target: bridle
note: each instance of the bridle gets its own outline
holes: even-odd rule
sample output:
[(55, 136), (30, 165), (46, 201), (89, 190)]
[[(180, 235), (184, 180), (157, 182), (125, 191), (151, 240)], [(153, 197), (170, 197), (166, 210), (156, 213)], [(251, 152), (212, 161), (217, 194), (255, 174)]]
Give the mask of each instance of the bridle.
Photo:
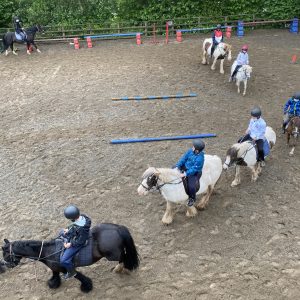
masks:
[(182, 183), (182, 180), (181, 180), (178, 182), (173, 182), (179, 179), (181, 178), (177, 178), (168, 182), (162, 183), (163, 184), (158, 184), (159, 176), (154, 173), (153, 173), (147, 177), (147, 185), (149, 186), (145, 186), (142, 181), (141, 185), (146, 191), (157, 190), (160, 192), (161, 192), (161, 188), (166, 185), (171, 184), (178, 184)]

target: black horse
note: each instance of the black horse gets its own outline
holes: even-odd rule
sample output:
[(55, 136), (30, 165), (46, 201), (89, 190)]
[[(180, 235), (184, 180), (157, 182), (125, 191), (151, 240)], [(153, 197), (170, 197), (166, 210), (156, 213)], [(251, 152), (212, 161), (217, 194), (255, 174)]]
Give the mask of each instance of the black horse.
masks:
[[(40, 52), (34, 40), (37, 32), (42, 32), (43, 30), (41, 26), (40, 25), (36, 25), (34, 26), (29, 28), (25, 30), (25, 32), (27, 36), (26, 42), (27, 46), (27, 53), (30, 54), (31, 45), (32, 45), (36, 48), (37, 52)], [(16, 56), (17, 54), (14, 49), (13, 44), (16, 43), (24, 43), (24, 41), (17, 40), (16, 35), (15, 37), (15, 32), (8, 32), (3, 36), (2, 40), (3, 44), (3, 49), (1, 53), (5, 51), (7, 56), (8, 54), (8, 48), (10, 47), (12, 51)]]
[[(139, 265), (139, 256), (132, 237), (129, 231), (125, 226), (107, 223), (103, 223), (97, 225), (90, 230), (90, 237), (92, 241), (91, 256), (89, 264), (92, 264), (104, 257), (111, 261), (117, 261), (120, 263), (113, 269), (117, 272), (130, 271), (137, 269)], [(60, 272), (66, 273), (65, 269), (61, 267), (59, 262), (61, 250), (57, 251), (57, 240), (43, 241), (25, 240), (10, 242), (6, 239), (4, 239), (5, 245), (2, 247), (4, 260), (2, 264), (9, 268), (13, 268), (17, 266), (22, 258), (28, 258), (42, 262), (52, 270), (53, 275), (48, 281), (48, 286), (53, 289), (58, 288), (61, 283)], [(81, 273), (77, 271), (75, 278), (81, 282), (81, 290), (87, 293), (93, 289), (92, 280)], [(89, 265), (87, 264), (78, 264), (75, 258), (75, 265), (78, 266)]]

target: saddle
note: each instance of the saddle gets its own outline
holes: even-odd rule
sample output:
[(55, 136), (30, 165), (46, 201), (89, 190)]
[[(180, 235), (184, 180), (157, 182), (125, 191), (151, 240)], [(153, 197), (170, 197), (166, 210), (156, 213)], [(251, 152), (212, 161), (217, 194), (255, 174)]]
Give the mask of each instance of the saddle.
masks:
[(26, 34), (25, 34), (22, 32), (19, 33), (15, 32), (15, 36), (18, 41), (25, 41), (26, 37), (27, 38)]
[[(265, 139), (264, 142), (263, 147), (264, 155), (265, 159), (270, 153), (270, 147), (269, 143), (267, 139)], [(258, 149), (256, 144), (255, 142), (254, 147), (256, 151), (256, 156), (258, 160)]]
[[(85, 246), (79, 250), (79, 252), (74, 256), (73, 261), (75, 267), (87, 266), (92, 264), (93, 262), (93, 258), (92, 260), (93, 254), (93, 236), (91, 231), (90, 231), (88, 240)], [(62, 237), (58, 237), (60, 238), (55, 239), (55, 252), (57, 256), (55, 259), (59, 261), (60, 261), (60, 257), (63, 255), (64, 249), (64, 245), (65, 239)]]

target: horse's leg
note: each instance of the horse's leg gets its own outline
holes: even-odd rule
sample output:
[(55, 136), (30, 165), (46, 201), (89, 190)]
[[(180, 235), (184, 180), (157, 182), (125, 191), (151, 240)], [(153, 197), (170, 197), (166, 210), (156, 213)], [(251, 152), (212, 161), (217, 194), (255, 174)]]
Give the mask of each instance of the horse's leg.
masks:
[(167, 225), (172, 223), (173, 219), (173, 206), (172, 208), (173, 204), (169, 201), (167, 201), (167, 204), (165, 213), (162, 219), (162, 223)]
[(10, 46), (11, 49), (13, 54), (16, 55), (18, 55), (14, 48), (14, 46), (13, 41)]
[(81, 282), (81, 287), (80, 287), (82, 292), (87, 293), (91, 291), (93, 289), (93, 285), (92, 280), (81, 273), (77, 271), (77, 274), (73, 277), (75, 278)]
[(293, 156), (294, 154), (294, 152), (296, 144), (296, 138), (294, 138), (294, 140), (291, 151), (289, 153), (290, 156)]
[(52, 277), (48, 280), (48, 284), (49, 288), (54, 289), (58, 288), (59, 286), (60, 288), (61, 283), (61, 279), (59, 275), (59, 272), (52, 271), (53, 273)]
[(224, 62), (224, 59), (221, 59), (220, 64), (220, 73), (223, 74), (224, 74), (224, 70), (223, 66)]
[(238, 93), (240, 93), (240, 82), (237, 78), (236, 80), (236, 84), (238, 88)]
[(235, 178), (233, 182), (231, 183), (231, 187), (233, 187), (239, 185), (241, 181), (240, 178), (240, 166), (238, 165), (236, 165), (235, 170), (236, 168)]
[(189, 217), (195, 217), (197, 214), (198, 213), (196, 207), (192, 206), (191, 207), (187, 207), (187, 209), (186, 216)]
[(213, 63), (211, 67), (211, 70), (215, 70), (216, 67), (215, 67), (217, 59), (215, 56), (213, 59)]
[(249, 166), (251, 170), (252, 174), (251, 179), (251, 181), (255, 182), (257, 180), (258, 176), (259, 169), (257, 168), (260, 168), (260, 164), (257, 164), (257, 166), (251, 166), (251, 167)]
[(243, 96), (245, 96), (247, 87), (247, 79), (243, 81), (244, 83), (244, 89)]
[(30, 55), (31, 55), (30, 48), (31, 45), (28, 41), (27, 44), (27, 54)]
[(210, 199), (210, 197), (213, 191), (213, 187), (215, 186), (209, 185), (207, 191), (207, 193), (203, 196), (201, 200), (196, 206), (196, 208), (200, 210), (204, 210), (208, 203)]
[(38, 48), (35, 42), (33, 40), (32, 44), (36, 49), (38, 53), (42, 53), (41, 52)]
[(202, 64), (205, 64), (203, 65), (207, 64), (207, 60), (206, 56), (207, 52), (204, 48), (203, 50), (202, 57)]

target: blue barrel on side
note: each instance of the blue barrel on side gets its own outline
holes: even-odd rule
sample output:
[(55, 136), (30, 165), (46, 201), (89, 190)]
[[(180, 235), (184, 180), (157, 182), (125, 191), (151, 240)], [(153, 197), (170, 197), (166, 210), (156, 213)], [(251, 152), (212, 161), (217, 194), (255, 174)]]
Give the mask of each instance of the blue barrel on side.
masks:
[(290, 28), (290, 32), (292, 33), (296, 33), (297, 34), (298, 32), (299, 20), (298, 18), (294, 18), (292, 21)]
[(240, 20), (239, 22), (238, 20), (237, 29), (237, 36), (239, 37), (243, 37), (244, 35), (244, 22)]

